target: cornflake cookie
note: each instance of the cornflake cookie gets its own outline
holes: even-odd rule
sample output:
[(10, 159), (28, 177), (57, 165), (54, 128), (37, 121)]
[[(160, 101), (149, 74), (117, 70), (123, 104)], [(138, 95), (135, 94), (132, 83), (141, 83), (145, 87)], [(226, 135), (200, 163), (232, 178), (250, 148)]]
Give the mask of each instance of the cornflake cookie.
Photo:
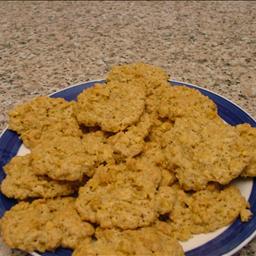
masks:
[(58, 196), (64, 196), (69, 195), (73, 193), (77, 190), (77, 184), (69, 182), (56, 181), (44, 176), (39, 176), (35, 175), (32, 169), (31, 164), (31, 155), (26, 155), (24, 156), (17, 156), (13, 158), (6, 166), (5, 164), (4, 170), (7, 175), (1, 184), (1, 192), (8, 197), (23, 200), (27, 198), (52, 198)]
[(165, 152), (158, 143), (149, 141), (144, 146), (142, 154), (138, 157), (144, 159), (144, 161), (147, 161), (151, 166), (155, 166), (153, 167), (158, 169), (161, 173), (161, 179), (160, 186), (169, 186), (173, 184), (177, 179), (176, 180), (175, 172), (171, 169), (169, 169), (169, 164), (166, 157)]
[(104, 163), (112, 163), (114, 162), (113, 155), (114, 154), (113, 149), (111, 145), (109, 145), (107, 137), (102, 131), (91, 131), (91, 132), (84, 134), (83, 137), (82, 141), (85, 152), (87, 156), (94, 160), (93, 166), (96, 168), (97, 167), (101, 164)]
[(144, 110), (145, 100), (145, 90), (142, 88), (116, 82), (110, 82), (104, 85), (97, 84), (91, 88), (84, 90), (78, 97), (77, 104), (75, 110), (75, 112), (78, 122), (86, 126), (100, 126), (103, 131), (116, 132), (121, 131), (138, 121)]
[(172, 211), (169, 216), (170, 220), (166, 222), (158, 221), (155, 226), (164, 233), (179, 240), (187, 240), (194, 234), (205, 233), (214, 231), (219, 228), (226, 226), (233, 222), (239, 215), (242, 221), (247, 221), (250, 219), (251, 213), (248, 209), (249, 205), (236, 187), (231, 185), (222, 189), (212, 185), (207, 187), (207, 189), (196, 192), (192, 194), (186, 193), (184, 191), (177, 187), (178, 192), (177, 196), (177, 200)]
[(167, 118), (171, 121), (175, 121), (177, 117), (178, 118), (183, 117), (187, 117), (200, 118), (204, 116), (209, 119), (213, 119), (217, 117), (217, 110), (216, 106), (213, 101), (196, 90), (182, 86), (170, 86), (165, 88), (162, 93), (163, 93), (158, 110), (159, 115), (163, 118)]
[(256, 128), (252, 127), (248, 124), (243, 124), (236, 126), (236, 127), (242, 138), (244, 144), (251, 157), (249, 164), (246, 167), (241, 174), (241, 176), (248, 177), (255, 177), (256, 175)]
[(162, 69), (148, 64), (140, 63), (136, 63), (134, 64), (130, 64), (118, 66), (113, 67), (107, 75), (107, 81), (112, 82), (126, 83), (128, 87), (131, 84), (138, 87), (145, 88), (146, 94), (146, 113), (155, 113), (159, 107), (159, 105), (163, 98), (165, 93), (165, 90), (170, 88), (170, 84), (168, 81), (168, 76), (166, 72)]
[(70, 198), (52, 199), (46, 200), (42, 199), (36, 200), (31, 203), (25, 202), (20, 202), (8, 211), (1, 220), (1, 232), (4, 240), (8, 246), (30, 252), (37, 251), (44, 252), (47, 250), (53, 250), (60, 246), (70, 248), (74, 248), (87, 237), (93, 235), (95, 229), (88, 223), (82, 222), (74, 207), (75, 199), (68, 197)]
[(114, 154), (120, 154), (122, 158), (123, 157), (133, 157), (139, 154), (143, 149), (145, 143), (144, 138), (148, 135), (150, 130), (151, 124), (152, 123), (149, 115), (147, 114), (143, 114), (140, 119), (138, 123), (129, 127), (128, 127), (126, 131), (122, 131), (110, 137), (109, 136), (108, 143), (112, 146)]
[(168, 76), (166, 72), (162, 69), (148, 64), (140, 63), (137, 63), (133, 64), (129, 64), (118, 66), (113, 67), (109, 73), (107, 75), (107, 81), (111, 82), (113, 81), (121, 83), (132, 84), (134, 84), (141, 87), (145, 87), (147, 95), (150, 95), (155, 89), (164, 84), (168, 84)]
[(161, 145), (162, 147), (163, 141), (163, 135), (171, 129), (173, 128), (174, 122), (170, 122), (169, 120), (162, 120), (158, 117), (155, 116), (153, 119), (152, 126), (149, 135), (149, 140), (152, 142), (156, 142), (154, 143)]
[(85, 151), (82, 140), (78, 137), (56, 137), (50, 141), (45, 141), (33, 149), (31, 154), (32, 162), (32, 168), (35, 174), (40, 175), (46, 175), (53, 179), (59, 180), (72, 181), (78, 181), (83, 179), (83, 175), (92, 176), (94, 172), (94, 168), (95, 156), (91, 156), (85, 153)]
[(78, 246), (74, 251), (73, 256), (83, 256), (87, 255), (92, 256), (114, 255), (119, 256), (135, 255), (139, 256), (144, 255), (151, 256), (155, 255), (168, 256), (180, 256), (185, 255), (182, 248), (178, 241), (166, 235), (154, 228), (151, 227), (141, 228), (142, 229), (134, 230), (120, 231), (116, 229), (97, 229), (96, 234), (97, 240), (95, 241), (87, 239)]
[(159, 115), (159, 106), (160, 106), (162, 101), (166, 98), (166, 91), (168, 94), (168, 91), (170, 88), (171, 87), (169, 82), (165, 81), (167, 82), (162, 82), (159, 86), (150, 91), (147, 96), (146, 99), (146, 112), (151, 114), (154, 117), (158, 117)]
[(80, 188), (79, 195), (76, 204), (77, 209), (82, 219), (98, 224), (104, 228), (108, 228), (119, 227), (123, 229), (135, 229), (135, 228), (149, 225), (155, 220), (160, 212), (170, 212), (173, 206), (175, 196), (170, 190), (163, 188), (157, 190), (161, 179), (161, 174), (158, 169), (153, 167), (145, 161), (141, 161), (133, 159), (126, 164), (110, 165), (99, 167), (94, 176), (86, 183), (84, 187)]
[(9, 128), (15, 131), (21, 135), (21, 138), (26, 146), (33, 148), (39, 144), (40, 140), (51, 140), (55, 136), (81, 136), (82, 134), (78, 124), (73, 114), (73, 110), (74, 102), (68, 102), (61, 98), (52, 98), (44, 96), (40, 96), (27, 103), (17, 106), (9, 112)]
[[(118, 164), (120, 165), (104, 166), (98, 168), (94, 176), (86, 183), (84, 187), (80, 188), (79, 196), (76, 202), (76, 207), (82, 219), (98, 224), (102, 227), (107, 228), (119, 227), (123, 229), (133, 229), (142, 226), (146, 226), (152, 223), (156, 219), (157, 215), (154, 205), (154, 199), (155, 190), (160, 180), (160, 173), (149, 170), (146, 173), (139, 170), (129, 170), (125, 164)], [(148, 181), (145, 183), (145, 178)]]
[(240, 175), (243, 170), (248, 164), (250, 160), (250, 156), (242, 143), (241, 138), (235, 127), (226, 124), (220, 119), (215, 119), (210, 121), (207, 119), (181, 118), (176, 120), (174, 127), (163, 136), (165, 143), (168, 143), (165, 149), (166, 156), (169, 160), (170, 166), (173, 166), (177, 178), (182, 187), (186, 190), (199, 190), (205, 188), (208, 183), (212, 181), (222, 184), (227, 184)]

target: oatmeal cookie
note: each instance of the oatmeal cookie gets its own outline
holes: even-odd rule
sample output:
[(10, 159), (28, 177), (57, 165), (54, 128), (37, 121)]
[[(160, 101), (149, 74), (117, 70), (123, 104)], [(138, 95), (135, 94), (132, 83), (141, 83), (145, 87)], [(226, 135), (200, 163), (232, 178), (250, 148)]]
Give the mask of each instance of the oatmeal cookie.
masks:
[(144, 110), (145, 100), (145, 92), (142, 88), (116, 82), (112, 82), (104, 85), (97, 84), (90, 88), (85, 90), (79, 95), (75, 111), (78, 122), (86, 126), (100, 126), (103, 131), (116, 132), (121, 131), (138, 121)]
[(113, 81), (121, 83), (125, 83), (129, 84), (130, 83), (135, 84), (141, 87), (145, 87), (147, 95), (150, 95), (153, 91), (154, 90), (163, 84), (167, 84), (168, 76), (164, 70), (158, 67), (143, 63), (135, 63), (133, 64), (129, 64), (118, 66), (113, 67), (109, 73), (107, 75), (107, 81), (113, 82), (111, 81)]
[(4, 240), (8, 246), (29, 252), (38, 251), (43, 252), (47, 250), (53, 250), (60, 246), (70, 248), (75, 248), (79, 242), (84, 240), (87, 237), (93, 235), (94, 229), (88, 222), (82, 222), (74, 207), (75, 199), (68, 197), (70, 198), (50, 199), (47, 200), (43, 199), (36, 200), (31, 203), (25, 202), (21, 202), (14, 206), (11, 210), (7, 211), (1, 220), (1, 232)]
[[(167, 188), (157, 189), (161, 180), (161, 174), (158, 169), (153, 166), (146, 161), (131, 159), (127, 164), (111, 165), (103, 166), (97, 169), (95, 175), (86, 183), (84, 187), (80, 188), (79, 195), (76, 204), (77, 209), (82, 219), (98, 224), (104, 228), (109, 228), (118, 227), (124, 229), (134, 229), (138, 227), (146, 226), (152, 223), (156, 219), (160, 212), (170, 212), (173, 205), (174, 196)], [(165, 197), (166, 204), (163, 203)]]
[(241, 174), (241, 176), (248, 177), (255, 177), (256, 175), (256, 128), (254, 127), (252, 127), (248, 124), (242, 124), (235, 127), (238, 129), (238, 130), (243, 141), (242, 143), (245, 145), (246, 149), (247, 150), (248, 150), (251, 157), (249, 164), (246, 167)]
[(134, 125), (128, 127), (126, 131), (122, 131), (110, 137), (109, 136), (108, 143), (112, 146), (114, 154), (120, 154), (122, 158), (123, 157), (133, 157), (139, 154), (143, 149), (145, 143), (144, 139), (149, 133), (151, 125), (151, 120), (149, 115), (147, 114), (143, 114), (138, 122)]
[(45, 176), (39, 176), (35, 175), (32, 169), (31, 162), (31, 157), (29, 154), (24, 156), (15, 156), (4, 168), (5, 173), (7, 174), (6, 178), (2, 181), (1, 185), (1, 189), (2, 193), (8, 197), (23, 200), (29, 198), (52, 198), (58, 196), (64, 196), (73, 194), (77, 189), (77, 184), (69, 182), (65, 182), (53, 180)]
[(77, 181), (82, 179), (84, 175), (92, 176), (94, 172), (94, 164), (96, 160), (96, 156), (87, 154), (86, 153), (84, 148), (82, 139), (78, 137), (56, 137), (50, 141), (45, 141), (33, 149), (31, 153), (32, 163), (32, 168), (34, 173), (38, 175), (46, 175), (53, 179), (59, 180), (72, 181)]
[(222, 189), (212, 185), (203, 190), (193, 193), (185, 193), (182, 189), (178, 189), (177, 200), (167, 222), (160, 221), (156, 223), (156, 227), (166, 234), (178, 239), (179, 240), (187, 240), (194, 234), (205, 233), (214, 231), (231, 223), (238, 217), (239, 215), (242, 221), (248, 221), (251, 215), (249, 208), (248, 210), (249, 205), (236, 187), (231, 185)]
[(148, 162), (148, 164), (150, 164), (156, 168), (161, 172), (161, 179), (160, 186), (169, 186), (173, 184), (177, 179), (176, 178), (175, 173), (172, 168), (171, 170), (169, 167), (168, 159), (165, 154), (165, 152), (158, 143), (149, 141), (144, 146), (143, 150), (141, 154), (138, 158), (141, 158)]
[(168, 131), (173, 128), (174, 124), (174, 122), (170, 122), (169, 120), (161, 120), (156, 114), (153, 118), (152, 125), (149, 135), (149, 140), (152, 142), (154, 142), (162, 146), (163, 142), (164, 142), (163, 137), (164, 134)]
[(169, 86), (169, 88), (165, 88), (162, 93), (160, 104), (158, 110), (160, 117), (167, 118), (171, 121), (175, 121), (177, 119), (175, 118), (186, 117), (200, 118), (204, 116), (209, 119), (213, 119), (217, 117), (217, 109), (215, 103), (207, 97), (202, 94), (198, 91), (184, 86)]
[[(103, 166), (98, 169), (92, 179), (87, 182), (84, 187), (80, 188), (79, 195), (76, 204), (77, 209), (82, 219), (87, 220), (93, 223), (97, 223), (102, 227), (106, 228), (119, 227), (125, 229), (133, 229), (142, 226), (148, 225), (156, 219), (157, 213), (154, 207), (154, 199), (155, 190), (160, 180), (160, 175), (159, 173), (148, 170), (148, 172), (143, 172), (139, 170), (129, 170), (125, 164), (118, 164), (120, 165), (107, 166)], [(146, 178), (148, 182), (144, 182)]]
[(73, 256), (82, 256), (87, 255), (94, 256), (113, 255), (122, 256), (135, 255), (139, 256), (144, 255), (151, 256), (155, 255), (168, 256), (180, 256), (185, 255), (182, 248), (178, 241), (166, 235), (154, 228), (151, 227), (141, 228), (142, 229), (134, 230), (120, 231), (116, 229), (97, 229), (96, 234), (97, 241), (89, 240), (89, 239), (81, 243), (74, 251)]
[(91, 132), (84, 134), (82, 140), (83, 145), (86, 155), (90, 158), (94, 160), (93, 165), (93, 169), (97, 167), (101, 164), (112, 163), (114, 162), (113, 155), (114, 154), (113, 147), (109, 144), (108, 139), (108, 138), (104, 132), (100, 131), (91, 131)]
[(157, 118), (159, 115), (159, 108), (161, 105), (163, 100), (167, 101), (166, 100), (166, 92), (168, 96), (168, 94), (171, 86), (169, 82), (163, 82), (165, 83), (161, 83), (158, 87), (153, 90), (147, 95), (145, 103), (146, 107), (145, 108), (147, 113), (151, 114), (152, 115)]
[(172, 212), (174, 206), (176, 201), (176, 197), (177, 193), (175, 189), (170, 186), (160, 186), (156, 194), (156, 195), (155, 199), (157, 212), (161, 215), (161, 214), (163, 215)]
[(52, 98), (44, 96), (35, 98), (31, 101), (24, 104), (19, 105), (9, 112), (9, 128), (15, 131), (22, 136), (21, 138), (26, 146), (32, 148), (39, 144), (40, 140), (51, 140), (54, 136), (58, 135), (63, 136), (81, 136), (82, 134), (78, 124), (73, 114), (73, 110), (74, 102), (68, 102), (61, 98)]
[(166, 144), (165, 153), (171, 167), (173, 167), (177, 178), (182, 187), (187, 190), (199, 190), (205, 188), (208, 183), (212, 181), (225, 185), (240, 175), (243, 170), (248, 164), (250, 160), (250, 156), (241, 141), (241, 138), (236, 128), (226, 124), (220, 119), (210, 120), (203, 118), (181, 118), (176, 120), (174, 127), (164, 135), (164, 139)]

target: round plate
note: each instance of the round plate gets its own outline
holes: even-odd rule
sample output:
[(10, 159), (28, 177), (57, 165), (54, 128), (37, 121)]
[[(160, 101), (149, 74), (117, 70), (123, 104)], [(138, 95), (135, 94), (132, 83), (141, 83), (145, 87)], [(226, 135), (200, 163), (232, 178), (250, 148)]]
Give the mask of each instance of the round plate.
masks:
[[(248, 243), (256, 234), (256, 214), (254, 214), (250, 221), (247, 223), (242, 223), (238, 218), (234, 223), (229, 226), (207, 234), (196, 235), (191, 239), (181, 244), (186, 252), (186, 256), (192, 256), (205, 255), (209, 256), (228, 255), (232, 255)], [(218, 108), (218, 113), (223, 120), (231, 125), (235, 125), (243, 123), (249, 123), (251, 126), (256, 127), (256, 121), (247, 113), (238, 106), (227, 99), (217, 94), (198, 86), (172, 80), (169, 82), (176, 86), (185, 86), (199, 90), (203, 94), (207, 96), (214, 101)], [(17, 154), (22, 154), (23, 149), (22, 142), (16, 133), (6, 129), (2, 134), (0, 138), (0, 182), (4, 179), (5, 175), (3, 170), (3, 166), (10, 161), (11, 158)], [(97, 80), (69, 87), (65, 89), (50, 95), (50, 96), (55, 98), (60, 97), (69, 101), (72, 100), (76, 100), (77, 97), (83, 90), (92, 86), (96, 83), (104, 83), (104, 80)], [(256, 213), (256, 183), (255, 179), (243, 179), (234, 183), (238, 186), (241, 192), (249, 201), (251, 205), (251, 212)], [(15, 200), (6, 197), (0, 193), (0, 217), (16, 203)], [(35, 256), (41, 255), (44, 256), (71, 256), (72, 252), (71, 250), (61, 248), (52, 253), (45, 253), (41, 254), (35, 253), (31, 254)]]

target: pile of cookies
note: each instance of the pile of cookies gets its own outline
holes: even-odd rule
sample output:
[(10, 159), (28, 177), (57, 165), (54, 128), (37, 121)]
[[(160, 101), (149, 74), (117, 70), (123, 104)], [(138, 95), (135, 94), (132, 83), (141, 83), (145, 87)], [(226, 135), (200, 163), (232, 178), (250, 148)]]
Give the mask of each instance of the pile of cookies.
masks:
[(246, 124), (231, 126), (223, 122), (218, 115), (215, 104), (208, 98), (196, 90), (180, 86), (170, 86), (167, 74), (160, 68), (140, 63), (114, 67), (108, 74), (105, 84), (97, 84), (78, 95), (77, 102), (68, 102), (60, 98), (39, 97), (15, 108), (9, 112), (9, 128), (17, 132), (30, 151), (27, 155), (14, 157), (4, 168), (6, 176), (1, 185), (1, 191), (8, 197), (20, 200), (15, 206), (5, 213), (1, 220), (1, 235), (8, 246), (29, 252), (36, 251), (42, 252), (54, 250), (59, 247), (74, 249), (73, 256), (100, 255), (185, 255), (178, 241), (188, 240), (195, 234), (210, 232), (231, 223), (238, 217), (243, 221), (248, 221), (251, 216), (249, 205), (231, 181), (239, 177), (256, 177), (256, 129)]

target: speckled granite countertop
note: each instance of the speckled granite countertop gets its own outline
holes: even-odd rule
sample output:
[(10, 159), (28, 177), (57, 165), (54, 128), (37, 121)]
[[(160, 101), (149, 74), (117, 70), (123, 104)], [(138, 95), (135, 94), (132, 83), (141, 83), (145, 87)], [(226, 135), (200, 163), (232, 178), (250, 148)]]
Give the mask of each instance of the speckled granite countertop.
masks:
[[(45, 95), (67, 86), (92, 79), (103, 78), (105, 73), (115, 64), (141, 61), (160, 66), (167, 70), (173, 79), (194, 83), (206, 87), (227, 97), (246, 109), (250, 113), (256, 118), (256, 6), (254, 2), (122, 2), (108, 2), (1, 2), (0, 19), (0, 131), (6, 126), (7, 112), (12, 106), (38, 95)], [(256, 255), (256, 239), (236, 255), (243, 256)], [(11, 252), (0, 242), (0, 256), (21, 255), (27, 255), (19, 252)]]

